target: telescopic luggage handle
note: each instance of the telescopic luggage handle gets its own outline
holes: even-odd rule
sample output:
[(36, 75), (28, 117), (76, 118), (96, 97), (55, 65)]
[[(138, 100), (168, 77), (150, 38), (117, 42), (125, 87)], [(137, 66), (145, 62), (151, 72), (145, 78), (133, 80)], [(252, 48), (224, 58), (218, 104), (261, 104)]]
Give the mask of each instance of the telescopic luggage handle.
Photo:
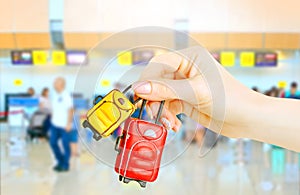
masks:
[[(155, 124), (158, 124), (158, 122), (161, 116), (163, 109), (163, 105), (164, 107), (165, 100), (164, 100), (160, 102), (160, 104), (157, 115), (156, 114)], [(138, 118), (141, 119), (142, 117), (142, 113), (147, 102), (147, 100), (143, 99), (142, 105), (140, 110)]]

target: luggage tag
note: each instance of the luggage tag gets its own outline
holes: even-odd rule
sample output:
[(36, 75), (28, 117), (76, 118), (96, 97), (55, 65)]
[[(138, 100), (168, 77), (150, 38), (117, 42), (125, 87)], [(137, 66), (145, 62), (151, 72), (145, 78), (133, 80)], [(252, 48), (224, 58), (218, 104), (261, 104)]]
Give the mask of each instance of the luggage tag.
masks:
[(141, 119), (143, 110), (146, 104), (147, 100), (143, 100), (140, 112), (138, 118), (128, 118), (125, 123), (122, 135), (117, 138), (115, 146), (115, 149), (118, 153), (116, 160), (115, 166), (115, 170), (119, 175), (119, 181), (123, 181), (124, 183), (128, 183), (131, 181), (135, 181), (139, 183), (141, 187), (146, 188), (146, 182), (151, 182), (155, 181), (158, 175), (160, 164), (161, 159), (167, 135), (167, 131), (164, 126), (158, 124), (163, 108), (165, 101), (162, 101), (159, 108), (157, 116), (154, 123), (147, 121)]
[(131, 88), (131, 84), (122, 92), (116, 89), (114, 89), (105, 96), (104, 97), (100, 95), (95, 98), (93, 102), (93, 107), (88, 111), (86, 115), (86, 119), (82, 124), (84, 128), (88, 128), (94, 133), (93, 137), (97, 142), (103, 137), (107, 137), (113, 133), (117, 128), (119, 126), (129, 117), (134, 113), (135, 109), (134, 103), (131, 103), (129, 99), (124, 94)]

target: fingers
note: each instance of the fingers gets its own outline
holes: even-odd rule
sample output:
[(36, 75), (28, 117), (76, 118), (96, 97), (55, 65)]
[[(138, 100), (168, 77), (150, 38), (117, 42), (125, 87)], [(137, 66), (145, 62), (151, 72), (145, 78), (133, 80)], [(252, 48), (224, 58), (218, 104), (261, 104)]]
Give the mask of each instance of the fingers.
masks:
[(193, 47), (195, 48), (190, 48), (160, 55), (153, 57), (146, 67), (142, 74), (140, 78), (140, 80), (146, 80), (150, 78), (160, 78), (164, 76), (165, 75), (173, 75), (173, 79), (176, 79), (174, 74), (175, 72), (178, 78), (178, 76), (184, 78), (190, 78), (195, 76), (199, 74), (199, 69), (195, 64), (195, 60), (202, 52), (204, 55), (210, 55), (208, 52), (206, 53), (204, 48), (200, 47)]
[(168, 74), (172, 75), (173, 73), (177, 71), (181, 63), (181, 56), (180, 56), (175, 53), (166, 53), (168, 54), (164, 54), (157, 56), (153, 57), (146, 67), (141, 75), (140, 80), (145, 80), (149, 78), (158, 78), (162, 77), (162, 75)]
[[(173, 113), (166, 108), (164, 108), (162, 112), (160, 120), (161, 122), (167, 129), (171, 129), (176, 132), (178, 131), (181, 125), (181, 123), (179, 119), (177, 118), (175, 113)], [(151, 113), (155, 113), (153, 115), (153, 118), (156, 118), (157, 114), (160, 104), (160, 102), (150, 102), (149, 105), (149, 107), (151, 111)]]
[[(200, 97), (202, 95), (206, 95), (207, 91), (205, 87), (201, 87), (203, 82), (193, 78), (193, 79), (172, 80), (168, 79), (160, 79), (152, 80), (141, 82), (137, 82), (132, 85), (133, 89), (136, 95), (144, 99), (154, 101), (171, 100), (178, 99), (183, 100), (192, 104), (198, 104), (198, 100), (205, 99)], [(198, 92), (199, 89), (202, 89), (201, 93)]]
[[(206, 127), (211, 127), (211, 118), (208, 114), (202, 113), (196, 108), (189, 104), (181, 100), (174, 100), (165, 103), (166, 106), (165, 106), (161, 115), (161, 121), (167, 129), (171, 129), (176, 132), (180, 129), (181, 125), (181, 121), (177, 118), (177, 115), (183, 113), (187, 116), (191, 118), (198, 123)], [(152, 114), (154, 119), (156, 117), (160, 102), (149, 102), (148, 107), (149, 110)], [(167, 120), (169, 124), (164, 123)]]

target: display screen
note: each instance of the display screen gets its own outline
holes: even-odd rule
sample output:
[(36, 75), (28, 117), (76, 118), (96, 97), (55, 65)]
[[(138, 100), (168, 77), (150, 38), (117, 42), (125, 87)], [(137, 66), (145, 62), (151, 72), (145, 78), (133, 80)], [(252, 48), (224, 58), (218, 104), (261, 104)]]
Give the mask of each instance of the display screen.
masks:
[(32, 65), (33, 61), (32, 63), (32, 52), (30, 51), (12, 51), (11, 54), (11, 60), (13, 65)]
[(154, 51), (150, 50), (135, 50), (137, 51), (133, 51), (132, 57), (133, 65), (146, 65), (151, 59), (154, 55)]
[(258, 67), (273, 67), (277, 66), (277, 54), (275, 53), (256, 53), (255, 58), (255, 66)]
[(86, 51), (67, 51), (67, 64), (70, 65), (76, 65), (74, 66), (81, 65), (86, 65), (88, 64), (87, 55)]

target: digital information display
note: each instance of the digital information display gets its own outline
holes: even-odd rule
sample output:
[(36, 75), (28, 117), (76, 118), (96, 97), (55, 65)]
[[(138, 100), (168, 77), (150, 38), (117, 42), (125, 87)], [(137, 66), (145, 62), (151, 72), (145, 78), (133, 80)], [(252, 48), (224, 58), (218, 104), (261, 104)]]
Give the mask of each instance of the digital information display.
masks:
[(154, 51), (150, 50), (136, 50), (138, 51), (133, 51), (132, 58), (133, 58), (132, 61), (133, 65), (144, 65), (148, 64), (148, 63), (152, 58), (154, 55)]
[(276, 67), (277, 65), (277, 54), (275, 53), (270, 53), (263, 52), (259, 53), (256, 53), (255, 62), (255, 66), (258, 67)]
[(32, 60), (32, 52), (30, 51), (12, 51), (11, 54), (11, 61), (13, 65), (32, 65), (33, 61)]
[(87, 55), (86, 51), (67, 51), (66, 53), (67, 63), (68, 65), (72, 65), (76, 66), (81, 65), (86, 65), (88, 64)]

